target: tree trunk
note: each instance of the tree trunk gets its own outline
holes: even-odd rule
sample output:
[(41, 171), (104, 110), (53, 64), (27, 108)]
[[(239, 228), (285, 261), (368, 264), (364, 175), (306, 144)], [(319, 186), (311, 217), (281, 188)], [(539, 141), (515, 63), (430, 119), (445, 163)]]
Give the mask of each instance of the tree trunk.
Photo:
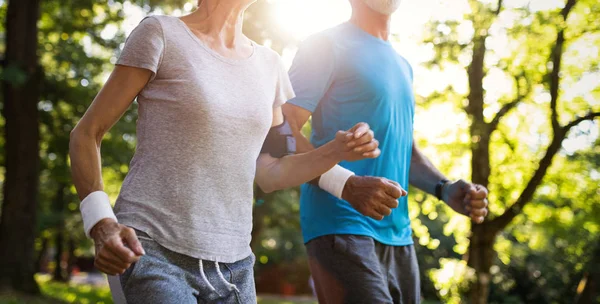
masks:
[(72, 235), (71, 235), (68, 242), (68, 257), (67, 264), (66, 281), (70, 281), (77, 260), (75, 255), (76, 245), (75, 240), (74, 240)]
[(53, 206), (53, 210), (58, 219), (56, 225), (56, 232), (55, 245), (56, 249), (55, 262), (55, 267), (53, 276), (53, 280), (59, 281), (63, 282), (67, 280), (65, 273), (65, 267), (63, 267), (64, 251), (65, 230), (64, 207), (65, 203), (64, 192), (66, 185), (62, 183), (59, 183), (56, 195)]
[(2, 81), (4, 102), (2, 111), (5, 121), (5, 164), (4, 199), (0, 227), (0, 289), (11, 289), (33, 294), (39, 293), (39, 289), (34, 279), (35, 266), (34, 255), (34, 244), (36, 229), (36, 218), (39, 166), (39, 122), (37, 105), (40, 91), (41, 70), (38, 65), (37, 50), (37, 21), (39, 17), (40, 0), (10, 0), (8, 4), (6, 19), (6, 49), (3, 67), (5, 73), (8, 77)]
[(66, 277), (64, 273), (63, 261), (64, 255), (64, 229), (59, 229), (56, 234), (55, 244), (56, 250), (55, 259), (55, 266), (53, 274), (53, 280), (62, 282), (66, 282)]
[(574, 304), (587, 304), (600, 303), (600, 294), (599, 290), (600, 284), (600, 238), (599, 241), (592, 256), (591, 260), (587, 266), (587, 270), (579, 284), (577, 291), (577, 295)]
[(490, 269), (494, 261), (495, 253), (493, 246), (496, 238), (496, 232), (492, 230), (489, 224), (484, 222), (483, 224), (472, 224), (472, 234), (470, 238), (470, 243), (468, 251), (468, 265), (475, 270), (475, 281), (471, 284), (470, 293), (470, 299), (472, 304), (483, 304), (487, 303), (489, 292), (489, 284), (491, 280)]
[[(490, 272), (494, 257), (493, 245), (497, 234), (509, 224), (515, 216), (520, 213), (524, 205), (530, 201), (552, 162), (554, 156), (560, 148), (561, 144), (570, 128), (585, 119), (592, 119), (600, 114), (595, 112), (575, 120), (563, 127), (558, 123), (557, 105), (560, 82), (560, 70), (565, 40), (563, 28), (558, 31), (557, 40), (553, 48), (550, 60), (553, 64), (553, 68), (550, 74), (550, 85), (551, 101), (550, 105), (553, 134), (553, 140), (538, 168), (517, 201), (500, 216), (490, 222), (479, 224), (472, 223), (470, 242), (468, 254), (468, 263), (476, 272), (476, 277), (470, 291), (471, 303), (481, 304), (486, 303), (489, 294)], [(483, 114), (484, 98), (483, 79), (485, 75), (484, 67), (486, 50), (485, 44), (486, 36), (476, 35), (473, 40), (474, 44), (472, 59), (468, 72), (470, 91), (468, 98), (469, 104), (465, 110), (472, 118), (470, 129), (472, 140), (471, 150), (472, 154), (471, 166), (472, 170), (472, 181), (487, 187), (491, 175), (489, 149), (491, 135), (503, 115), (518, 103), (518, 99), (513, 103), (505, 105), (490, 124), (486, 123)], [(569, 13), (578, 0), (568, 0), (561, 13), (563, 20), (567, 20)], [(499, 0), (496, 16), (500, 13), (502, 6), (502, 0)], [(489, 24), (487, 30), (482, 32), (488, 33), (489, 29)]]
[(42, 243), (40, 251), (37, 258), (35, 271), (38, 273), (44, 271), (44, 266), (45, 259), (47, 255), (49, 239), (45, 237), (42, 238)]
[[(487, 187), (491, 171), (490, 166), (489, 147), (490, 143), (491, 129), (485, 121), (483, 113), (484, 101), (483, 79), (485, 75), (484, 64), (486, 49), (485, 44), (486, 36), (479, 36), (474, 39), (473, 57), (468, 71), (470, 90), (468, 98), (469, 102), (466, 111), (471, 117), (470, 133), (471, 137), (471, 154), (472, 182)], [(467, 257), (468, 265), (474, 269), (476, 274), (474, 281), (471, 285), (470, 292), (471, 303), (482, 304), (487, 302), (489, 292), (490, 272), (494, 254), (493, 245), (496, 235), (487, 223), (480, 224), (472, 223), (470, 242)]]

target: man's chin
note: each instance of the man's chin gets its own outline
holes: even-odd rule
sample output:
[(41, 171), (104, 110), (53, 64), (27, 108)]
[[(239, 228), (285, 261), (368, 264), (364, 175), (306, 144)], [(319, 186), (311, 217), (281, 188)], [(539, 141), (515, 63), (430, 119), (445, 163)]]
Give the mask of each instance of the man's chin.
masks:
[(385, 15), (391, 15), (398, 10), (401, 1), (399, 0), (362, 0), (369, 8), (378, 13)]

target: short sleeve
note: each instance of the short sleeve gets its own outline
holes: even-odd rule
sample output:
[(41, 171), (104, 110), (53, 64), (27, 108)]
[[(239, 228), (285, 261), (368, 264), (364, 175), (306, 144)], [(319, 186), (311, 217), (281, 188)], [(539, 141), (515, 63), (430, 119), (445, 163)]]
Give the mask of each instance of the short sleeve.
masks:
[(326, 93), (332, 84), (335, 68), (335, 62), (334, 49), (330, 38), (321, 33), (321, 35), (312, 37), (302, 43), (296, 55), (290, 70), (290, 78), (297, 97), (289, 101), (289, 103), (303, 108), (313, 113), (320, 101)]
[(162, 61), (165, 45), (163, 31), (159, 20), (155, 17), (145, 17), (140, 23), (132, 32), (127, 39), (124, 47), (116, 64), (146, 69), (153, 72), (152, 79), (155, 76)]
[(273, 105), (273, 109), (281, 106), (289, 100), (295, 97), (294, 91), (287, 71), (279, 55), (278, 56), (277, 66), (278, 64), (277, 71), (278, 75), (277, 76), (277, 82), (275, 98)]
[(414, 72), (411, 64), (403, 57), (402, 57), (407, 66), (410, 73), (411, 84), (412, 83), (414, 83)]

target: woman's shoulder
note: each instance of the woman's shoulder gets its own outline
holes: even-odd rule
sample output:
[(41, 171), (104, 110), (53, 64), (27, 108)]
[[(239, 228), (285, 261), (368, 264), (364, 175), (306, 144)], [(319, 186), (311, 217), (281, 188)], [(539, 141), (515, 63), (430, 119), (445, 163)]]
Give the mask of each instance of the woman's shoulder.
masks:
[(145, 28), (149, 30), (159, 30), (163, 32), (170, 27), (179, 22), (178, 17), (165, 15), (150, 15), (143, 18), (140, 22), (137, 27), (140, 28)]
[(281, 60), (281, 56), (274, 50), (269, 47), (259, 44), (252, 40), (251, 39), (252, 42), (255, 46), (255, 52), (262, 58), (272, 64), (276, 64), (280, 62)]
[(166, 15), (149, 15), (144, 18), (145, 19), (149, 19), (153, 20), (162, 24), (165, 23), (175, 23), (180, 22), (180, 18), (176, 16)]

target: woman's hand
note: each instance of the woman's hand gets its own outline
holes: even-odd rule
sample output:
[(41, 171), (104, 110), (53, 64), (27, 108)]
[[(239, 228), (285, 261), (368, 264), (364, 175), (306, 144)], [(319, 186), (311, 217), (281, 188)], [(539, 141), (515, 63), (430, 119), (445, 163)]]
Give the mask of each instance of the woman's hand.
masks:
[(110, 275), (117, 275), (122, 274), (145, 253), (133, 229), (120, 224), (111, 219), (104, 219), (94, 226), (91, 233), (95, 246), (95, 267), (99, 270)]
[(342, 160), (351, 161), (355, 161), (367, 158), (376, 158), (380, 155), (379, 142), (374, 137), (374, 132), (372, 131), (367, 123), (362, 122), (357, 124), (352, 128), (347, 131), (338, 131), (334, 140), (337, 152), (339, 153)]

